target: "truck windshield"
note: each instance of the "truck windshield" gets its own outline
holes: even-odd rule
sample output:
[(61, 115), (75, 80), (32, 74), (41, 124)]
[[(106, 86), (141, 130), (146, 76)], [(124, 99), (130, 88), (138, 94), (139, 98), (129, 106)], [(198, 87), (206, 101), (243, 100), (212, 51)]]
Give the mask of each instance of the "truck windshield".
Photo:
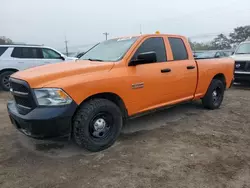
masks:
[(124, 38), (118, 38), (105, 41), (98, 44), (94, 47), (85, 53), (80, 59), (84, 60), (97, 61), (102, 61), (106, 62), (111, 61), (117, 61), (121, 59), (122, 59), (125, 54), (138, 38), (139, 37), (128, 37)]
[(235, 54), (250, 54), (250, 43), (243, 43), (242, 45), (241, 43), (235, 52)]

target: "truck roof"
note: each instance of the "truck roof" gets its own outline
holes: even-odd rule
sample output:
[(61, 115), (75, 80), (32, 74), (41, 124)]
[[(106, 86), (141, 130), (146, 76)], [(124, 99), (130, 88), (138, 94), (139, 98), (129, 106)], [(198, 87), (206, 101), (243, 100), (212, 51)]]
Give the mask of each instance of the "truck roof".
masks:
[(158, 34), (148, 34), (134, 35), (127, 36), (115, 37), (113, 39), (119, 38), (123, 38), (136, 37), (143, 37), (152, 36), (150, 37), (155, 36), (163, 36), (174, 37), (183, 38), (185, 37), (181, 35), (169, 34), (160, 33)]
[(158, 34), (144, 34), (141, 36), (145, 36), (143, 35), (148, 36), (162, 36), (160, 35), (164, 36), (175, 37), (185, 37), (181, 35), (171, 34), (166, 34), (162, 33), (164, 34), (160, 33)]

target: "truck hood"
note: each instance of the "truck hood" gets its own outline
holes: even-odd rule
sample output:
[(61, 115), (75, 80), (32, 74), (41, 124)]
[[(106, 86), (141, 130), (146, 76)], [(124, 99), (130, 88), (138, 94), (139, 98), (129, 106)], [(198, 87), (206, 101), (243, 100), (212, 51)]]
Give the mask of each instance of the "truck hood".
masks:
[(71, 76), (82, 74), (86, 74), (95, 72), (100, 71), (107, 71), (111, 70), (114, 64), (113, 62), (98, 62), (82, 60), (77, 60), (79, 61), (72, 62), (68, 62), (58, 63), (40, 66), (32, 68), (22, 71), (20, 71), (12, 75), (11, 77), (14, 78), (27, 81), (32, 88), (38, 88), (43, 87), (49, 83), (59, 79)]
[(236, 61), (250, 61), (250, 54), (236, 54), (232, 56), (231, 57)]

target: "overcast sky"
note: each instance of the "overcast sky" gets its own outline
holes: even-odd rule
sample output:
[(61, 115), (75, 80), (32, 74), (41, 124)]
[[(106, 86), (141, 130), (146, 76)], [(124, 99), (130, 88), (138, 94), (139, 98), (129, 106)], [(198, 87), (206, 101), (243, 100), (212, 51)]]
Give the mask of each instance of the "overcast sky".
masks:
[[(6, 36), (17, 42), (23, 42), (35, 44), (43, 44), (60, 49), (64, 48), (64, 36), (67, 36), (69, 43), (69, 47), (79, 46), (96, 42), (104, 39), (106, 37), (101, 33), (106, 32), (110, 33), (109, 37), (124, 36), (128, 35), (139, 34), (141, 24), (143, 33), (154, 33), (157, 29), (162, 33), (172, 33), (193, 36), (210, 34), (223, 32), (228, 33), (235, 27), (243, 25), (250, 25), (250, 0), (40, 0), (0, 0), (0, 36)], [(193, 38), (198, 40), (200, 38)]]

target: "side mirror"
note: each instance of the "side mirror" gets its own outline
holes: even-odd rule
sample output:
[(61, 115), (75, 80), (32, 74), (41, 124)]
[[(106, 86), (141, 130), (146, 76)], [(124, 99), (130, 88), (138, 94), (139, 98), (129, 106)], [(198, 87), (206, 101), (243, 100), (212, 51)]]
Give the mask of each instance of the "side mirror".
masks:
[(66, 57), (63, 55), (61, 55), (61, 59), (65, 61)]
[(144, 64), (157, 62), (157, 57), (155, 52), (153, 51), (149, 52), (147, 52), (138, 54), (135, 60), (131, 60), (129, 64), (129, 66), (135, 66), (140, 64)]

